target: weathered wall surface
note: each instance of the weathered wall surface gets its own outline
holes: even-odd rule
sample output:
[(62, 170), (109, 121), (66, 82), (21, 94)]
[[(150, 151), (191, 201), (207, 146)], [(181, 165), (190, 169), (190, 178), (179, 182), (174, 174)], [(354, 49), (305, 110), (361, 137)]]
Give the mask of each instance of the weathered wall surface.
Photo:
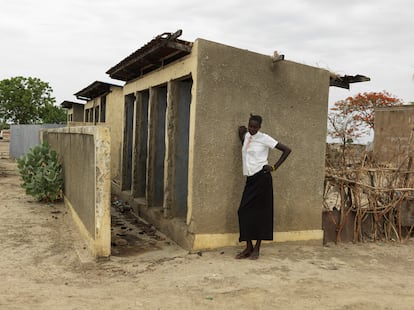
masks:
[[(410, 137), (412, 137), (411, 143), (414, 144), (414, 106), (399, 106), (387, 108), (379, 108), (375, 110), (375, 121), (374, 144), (373, 152), (375, 157), (384, 162), (392, 162), (397, 165), (407, 158), (410, 144)], [(411, 151), (413, 150), (414, 145), (411, 145)]]
[[(111, 91), (106, 96), (106, 112), (105, 123), (96, 122), (96, 126), (104, 126), (110, 128), (111, 144), (111, 178), (116, 180), (120, 179), (122, 148), (123, 121), (124, 105), (123, 89), (119, 87), (111, 87)], [(73, 106), (80, 108), (77, 114), (79, 116), (67, 125), (69, 126), (90, 126), (91, 122), (84, 121), (84, 109), (93, 109), (93, 107), (101, 104), (101, 98), (98, 97), (90, 100), (83, 106)]]
[[(130, 170), (126, 169), (127, 166), (122, 155), (121, 156), (120, 174), (132, 173), (134, 181), (146, 184), (146, 191), (144, 199), (133, 199), (142, 196), (142, 187), (137, 184), (132, 184), (132, 189), (122, 192), (121, 188), (125, 185), (121, 180), (121, 185), (116, 182), (112, 182), (112, 191), (119, 195), (136, 207), (136, 213), (148, 221), (155, 225), (161, 230), (182, 246), (186, 248), (192, 248), (192, 235), (187, 233), (187, 227), (182, 219), (170, 218), (163, 217), (163, 208), (151, 206), (151, 200), (154, 190), (152, 183), (155, 176), (151, 164), (154, 160), (154, 156), (150, 159), (146, 157), (144, 164), (141, 163), (143, 154), (136, 154), (142, 152), (143, 146), (137, 144), (142, 143), (142, 135), (136, 131), (147, 131), (148, 135), (145, 148), (149, 154), (155, 150), (150, 144), (154, 142), (154, 138), (150, 132), (154, 125), (154, 101), (161, 88), (167, 87), (168, 83), (175, 80), (190, 79), (192, 74), (195, 70), (197, 59), (197, 54), (191, 54), (183, 58), (158, 70), (149, 73), (133, 81), (126, 83), (123, 88), (123, 99), (122, 126), (125, 126), (125, 106), (127, 99), (124, 98), (136, 97), (134, 104), (134, 111), (135, 115), (142, 119), (143, 108), (143, 100), (141, 92), (145, 92), (147, 95), (151, 94), (151, 98), (147, 98), (148, 118), (146, 122), (141, 119), (134, 119), (134, 143), (132, 160), (133, 164)], [(166, 163), (165, 178), (169, 178), (172, 172), (167, 170), (171, 168), (171, 163)], [(126, 147), (127, 143), (125, 133), (122, 131), (122, 146)], [(147, 178), (145, 182), (142, 179), (142, 171), (137, 171), (140, 169), (146, 169), (145, 173)], [(170, 153), (168, 144), (171, 142), (166, 137), (166, 154)], [(171, 124), (168, 124), (165, 132), (169, 132)], [(156, 181), (159, 182), (165, 182), (164, 177)], [(169, 115), (166, 119), (168, 123), (171, 118)], [(163, 198), (167, 200), (168, 191)], [(126, 151), (121, 148), (121, 152)], [(190, 99), (192, 103), (194, 99)], [(142, 166), (146, 164), (146, 168)]]
[[(271, 57), (203, 40), (197, 40), (195, 47), (198, 51), (198, 62), (195, 86), (196, 91), (193, 110), (190, 143), (192, 151), (190, 155), (190, 210), (188, 219), (191, 233), (206, 235), (199, 240), (200, 246), (208, 243), (219, 234), (238, 233), (237, 211), (245, 181), (242, 175), (240, 144), (237, 133), (238, 125), (247, 125), (250, 113), (263, 115), (262, 130), (292, 148), (292, 154), (278, 171), (274, 173), (275, 211), (275, 220), (276, 240), (305, 239), (322, 239), (321, 214), (324, 171), (327, 109), (328, 105), (329, 75), (328, 71), (287, 61), (273, 63)], [(281, 154), (276, 150), (270, 154), (270, 161), (274, 163)]]
[(73, 122), (83, 122), (84, 110), (84, 106), (82, 105), (76, 105), (75, 103), (72, 107), (73, 118), (72, 119)]
[(121, 163), (122, 147), (123, 121), (124, 109), (124, 103), (123, 92), (122, 88), (112, 87), (111, 92), (107, 95), (106, 100), (106, 122), (102, 125), (110, 127), (111, 151), (111, 179), (120, 179), (119, 173), (121, 169), (120, 167)]
[(110, 228), (110, 137), (108, 128), (91, 126), (89, 127), (69, 127), (60, 129), (48, 130), (42, 131), (43, 140), (48, 142), (52, 149), (56, 150), (62, 162), (64, 175), (64, 190), (65, 202), (72, 212), (73, 219), (82, 234), (86, 240), (92, 253), (97, 256), (110, 256)]

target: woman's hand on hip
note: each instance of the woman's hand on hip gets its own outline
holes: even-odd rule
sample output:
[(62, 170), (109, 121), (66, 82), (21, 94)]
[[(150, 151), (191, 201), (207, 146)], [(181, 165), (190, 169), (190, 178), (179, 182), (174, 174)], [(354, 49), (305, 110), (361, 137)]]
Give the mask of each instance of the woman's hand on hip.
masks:
[(273, 166), (269, 165), (264, 165), (263, 167), (263, 171), (267, 172), (271, 172), (275, 170)]

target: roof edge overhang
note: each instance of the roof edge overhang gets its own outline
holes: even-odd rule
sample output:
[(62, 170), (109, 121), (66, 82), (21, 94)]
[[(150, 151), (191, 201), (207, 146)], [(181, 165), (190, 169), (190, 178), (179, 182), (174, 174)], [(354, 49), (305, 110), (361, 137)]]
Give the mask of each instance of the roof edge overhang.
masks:
[(112, 87), (122, 88), (122, 86), (104, 82), (99, 81), (95, 81), (88, 86), (74, 94), (75, 95), (77, 99), (90, 101), (88, 100), (90, 100), (101, 96), (110, 92)]
[(111, 68), (106, 73), (110, 75), (111, 78), (127, 82), (142, 76), (166, 65), (191, 53), (193, 42), (186, 41), (177, 39), (182, 35), (182, 30), (178, 30), (177, 32), (171, 33), (166, 32), (158, 36)]
[(66, 100), (64, 101), (59, 105), (63, 108), (70, 109), (74, 106), (72, 105), (78, 105), (83, 106), (84, 104), (84, 103), (69, 101)]
[(349, 75), (340, 76), (335, 74), (331, 74), (330, 79), (330, 86), (334, 86), (347, 89), (350, 89), (350, 83), (365, 82), (372, 80), (368, 77), (363, 75), (359, 75), (359, 74), (353, 76)]

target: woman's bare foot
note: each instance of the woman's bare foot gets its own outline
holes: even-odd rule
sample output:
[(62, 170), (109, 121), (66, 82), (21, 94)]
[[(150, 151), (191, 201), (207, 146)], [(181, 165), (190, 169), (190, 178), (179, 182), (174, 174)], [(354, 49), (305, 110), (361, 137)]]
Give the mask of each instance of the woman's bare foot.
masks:
[(259, 251), (257, 251), (253, 250), (248, 258), (252, 260), (257, 260), (259, 257)]
[(251, 253), (252, 255), (252, 250), (248, 249), (246, 249), (244, 250), (235, 256), (236, 259), (244, 259), (250, 257)]

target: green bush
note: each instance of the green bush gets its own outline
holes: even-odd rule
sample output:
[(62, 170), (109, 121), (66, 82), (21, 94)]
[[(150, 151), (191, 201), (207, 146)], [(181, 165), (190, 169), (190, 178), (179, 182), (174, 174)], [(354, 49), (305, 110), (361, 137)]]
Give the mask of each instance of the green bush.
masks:
[(57, 153), (51, 149), (47, 141), (42, 144), (31, 148), (29, 152), (17, 160), (19, 172), (23, 181), (22, 186), (26, 191), (27, 194), (35, 197), (38, 201), (53, 202), (62, 199), (63, 178), (62, 171), (62, 167), (58, 160)]

